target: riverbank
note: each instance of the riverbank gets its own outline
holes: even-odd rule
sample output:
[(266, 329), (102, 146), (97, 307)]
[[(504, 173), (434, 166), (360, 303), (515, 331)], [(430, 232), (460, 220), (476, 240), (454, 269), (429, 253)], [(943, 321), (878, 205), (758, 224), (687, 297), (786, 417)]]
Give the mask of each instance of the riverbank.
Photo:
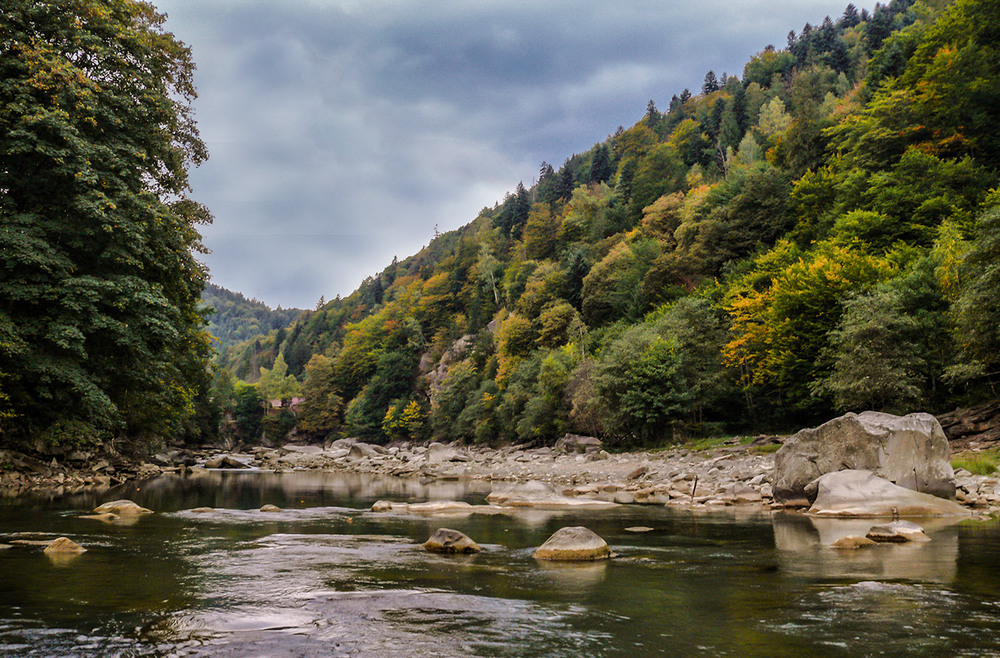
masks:
[[(258, 469), (276, 472), (314, 470), (382, 475), (442, 481), (466, 479), (494, 482), (499, 490), (515, 483), (542, 482), (562, 496), (627, 504), (649, 504), (712, 507), (747, 505), (781, 508), (773, 500), (772, 475), (778, 438), (764, 436), (749, 444), (736, 439), (661, 450), (610, 454), (593, 439), (570, 437), (553, 447), (531, 448), (525, 446), (491, 447), (400, 443), (385, 447), (343, 438), (326, 447), (314, 445), (287, 445), (277, 448), (257, 447), (244, 453), (213, 450), (173, 450), (160, 453), (147, 462), (134, 462), (117, 455), (92, 455), (88, 461), (76, 463), (68, 459), (46, 462), (23, 454), (1, 451), (0, 458), (5, 466), (0, 472), (0, 493), (7, 497), (33, 495), (58, 496), (88, 490), (107, 490), (131, 480), (147, 479), (166, 473), (196, 472), (201, 469)], [(1000, 514), (1000, 473), (982, 477), (961, 469), (956, 471), (957, 499), (982, 514)]]

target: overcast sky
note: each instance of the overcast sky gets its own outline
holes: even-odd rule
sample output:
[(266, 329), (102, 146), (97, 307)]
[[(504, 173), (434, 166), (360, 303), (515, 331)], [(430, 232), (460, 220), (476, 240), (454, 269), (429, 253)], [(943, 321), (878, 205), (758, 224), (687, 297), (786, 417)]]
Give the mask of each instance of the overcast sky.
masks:
[[(313, 307), (322, 294), (327, 299), (353, 292), (364, 277), (380, 272), (396, 255), (403, 259), (428, 243), (437, 225), (442, 232), (469, 223), (484, 206), (492, 206), (521, 181), (530, 186), (543, 160), (556, 166), (642, 116), (651, 98), (661, 110), (686, 86), (697, 94), (707, 70), (741, 75), (744, 62), (768, 44), (784, 47), (788, 30), (843, 14), (844, 0), (152, 0), (168, 17), (167, 28), (193, 49), (198, 92), (195, 113), (211, 159), (191, 174), (194, 196), (212, 211), (216, 222), (203, 230), (213, 282), (275, 306)], [(854, 2), (870, 10), (873, 2)]]

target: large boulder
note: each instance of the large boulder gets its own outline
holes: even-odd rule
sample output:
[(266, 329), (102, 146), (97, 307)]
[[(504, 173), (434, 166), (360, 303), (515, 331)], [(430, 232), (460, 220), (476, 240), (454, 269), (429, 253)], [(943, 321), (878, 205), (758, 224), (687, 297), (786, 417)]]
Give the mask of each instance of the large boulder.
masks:
[(425, 549), (431, 552), (444, 553), (478, 553), (481, 549), (478, 544), (462, 532), (447, 528), (438, 528), (423, 545)]
[(587, 528), (581, 526), (563, 527), (556, 532), (534, 552), (533, 557), (546, 560), (571, 561), (589, 561), (609, 558), (613, 555), (605, 540)]
[(847, 469), (866, 470), (901, 487), (953, 500), (955, 496), (954, 473), (950, 463), (950, 447), (938, 421), (931, 414), (915, 413), (903, 417), (869, 411), (859, 414), (849, 413), (815, 428), (803, 429), (785, 442), (775, 455), (773, 491), (776, 502), (806, 506), (813, 500), (806, 493), (806, 485), (824, 474)]
[(810, 515), (842, 517), (868, 517), (891, 516), (910, 517), (969, 516), (970, 512), (958, 503), (928, 494), (901, 487), (875, 475), (869, 471), (851, 469), (824, 474), (808, 486), (810, 494), (815, 489), (815, 501), (808, 511)]

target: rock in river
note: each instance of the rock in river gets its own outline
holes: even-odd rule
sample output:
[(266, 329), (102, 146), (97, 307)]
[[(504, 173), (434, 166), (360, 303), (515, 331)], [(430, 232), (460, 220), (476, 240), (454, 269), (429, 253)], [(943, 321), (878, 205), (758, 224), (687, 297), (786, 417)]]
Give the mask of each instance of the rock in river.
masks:
[(823, 475), (808, 486), (807, 491), (816, 489), (815, 502), (807, 513), (819, 516), (871, 517), (899, 515), (905, 517), (969, 516), (970, 512), (956, 502), (898, 486), (868, 471), (858, 470), (845, 470)]
[(105, 503), (93, 510), (93, 514), (113, 514), (119, 517), (134, 517), (146, 514), (151, 514), (152, 510), (144, 508), (129, 500), (125, 499), (118, 500)]
[(805, 490), (806, 485), (824, 474), (847, 469), (866, 470), (901, 487), (953, 500), (955, 496), (954, 472), (950, 464), (950, 447), (938, 421), (931, 414), (915, 413), (903, 417), (868, 411), (860, 414), (849, 413), (815, 428), (803, 429), (787, 441), (775, 455), (773, 494), (778, 503), (808, 505), (811, 499)]
[(883, 543), (901, 543), (911, 541), (925, 542), (930, 540), (922, 527), (914, 523), (903, 520), (898, 520), (887, 524), (872, 526), (866, 535), (867, 538), (873, 541)]
[(79, 554), (88, 550), (66, 537), (59, 537), (50, 543), (43, 551), (45, 554), (62, 553)]
[(447, 528), (439, 528), (432, 535), (423, 545), (426, 550), (439, 553), (478, 553), (481, 549), (478, 544), (463, 533), (459, 531)]
[(563, 527), (556, 532), (534, 552), (533, 557), (539, 559), (565, 561), (585, 561), (612, 558), (611, 550), (605, 540), (587, 528), (581, 526)]

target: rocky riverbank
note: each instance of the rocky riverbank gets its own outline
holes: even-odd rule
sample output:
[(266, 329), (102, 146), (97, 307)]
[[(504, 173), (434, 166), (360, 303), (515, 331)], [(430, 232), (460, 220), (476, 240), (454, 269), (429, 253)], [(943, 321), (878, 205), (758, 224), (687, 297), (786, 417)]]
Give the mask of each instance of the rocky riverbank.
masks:
[[(755, 444), (742, 445), (735, 440), (705, 450), (682, 448), (609, 454), (593, 439), (569, 436), (552, 447), (511, 446), (496, 449), (483, 446), (459, 446), (434, 443), (427, 445), (400, 443), (385, 447), (344, 438), (325, 447), (314, 445), (288, 445), (278, 448), (257, 447), (247, 452), (171, 450), (157, 455), (147, 462), (133, 463), (120, 457), (95, 456), (90, 463), (75, 464), (69, 460), (48, 462), (10, 452), (0, 454), (8, 468), (0, 473), (3, 495), (13, 496), (36, 492), (60, 495), (90, 488), (108, 489), (126, 481), (154, 477), (166, 472), (189, 472), (201, 469), (258, 469), (270, 471), (320, 470), (362, 473), (445, 481), (465, 478), (495, 482), (498, 492), (515, 483), (542, 482), (564, 497), (628, 504), (649, 504), (709, 507), (740, 505), (783, 507), (773, 500), (774, 439), (761, 439)], [(957, 500), (983, 513), (1000, 513), (1000, 475), (978, 476), (960, 469), (956, 472)]]

